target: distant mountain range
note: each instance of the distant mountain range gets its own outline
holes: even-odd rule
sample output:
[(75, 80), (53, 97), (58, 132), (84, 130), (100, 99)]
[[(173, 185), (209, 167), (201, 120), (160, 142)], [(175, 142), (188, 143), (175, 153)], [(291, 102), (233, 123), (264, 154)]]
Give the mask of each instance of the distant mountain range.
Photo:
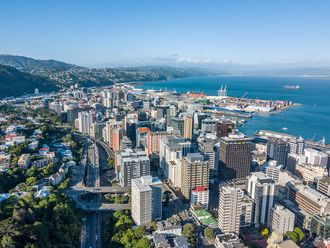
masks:
[(88, 68), (70, 64), (54, 60), (39, 60), (22, 56), (6, 55), (0, 55), (0, 63), (1, 67), (0, 76), (0, 86), (1, 88), (0, 97), (18, 96), (28, 93), (33, 93), (36, 87), (41, 92), (54, 91), (59, 86), (66, 87), (75, 84), (86, 87), (110, 85), (114, 83), (125, 82), (150, 81), (167, 80), (177, 78), (212, 74), (211, 70), (195, 68), (178, 68), (167, 66), (122, 67), (118, 68)]

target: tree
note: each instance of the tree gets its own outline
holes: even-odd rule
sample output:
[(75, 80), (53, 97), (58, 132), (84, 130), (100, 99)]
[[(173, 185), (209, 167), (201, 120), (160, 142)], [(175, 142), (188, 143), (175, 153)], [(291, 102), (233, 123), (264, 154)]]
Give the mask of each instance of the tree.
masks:
[(301, 241), (305, 238), (305, 234), (303, 232), (299, 227), (295, 227), (293, 231), (298, 235), (298, 240)]
[(151, 221), (150, 224), (150, 228), (152, 232), (156, 231), (157, 229), (157, 223), (155, 221)]
[(213, 240), (215, 236), (214, 231), (212, 228), (208, 227), (207, 226), (204, 230), (204, 236), (209, 240)]
[(0, 242), (1, 248), (15, 248), (16, 246), (16, 244), (14, 240), (11, 236), (7, 235), (4, 235), (1, 240)]
[(292, 231), (287, 231), (285, 234), (286, 237), (290, 239), (296, 243), (298, 242), (298, 238), (299, 238), (297, 233), (296, 233)]
[(142, 237), (144, 238), (139, 239), (135, 246), (133, 247), (136, 248), (148, 248), (150, 247), (150, 243), (148, 239), (146, 237)]
[(261, 234), (263, 237), (267, 237), (269, 233), (269, 230), (267, 228), (263, 228), (261, 232)]
[(146, 229), (146, 227), (142, 225), (140, 226), (134, 230), (134, 234), (136, 238), (140, 239), (147, 234)]
[(188, 238), (189, 243), (193, 246), (195, 246), (196, 242), (195, 235), (195, 226), (193, 224), (189, 223), (188, 223), (186, 224), (185, 224), (183, 228), (183, 232), (182, 232), (184, 236)]
[(110, 169), (114, 169), (115, 167), (115, 163), (114, 159), (108, 158), (107, 162), (108, 160), (108, 166), (109, 164)]

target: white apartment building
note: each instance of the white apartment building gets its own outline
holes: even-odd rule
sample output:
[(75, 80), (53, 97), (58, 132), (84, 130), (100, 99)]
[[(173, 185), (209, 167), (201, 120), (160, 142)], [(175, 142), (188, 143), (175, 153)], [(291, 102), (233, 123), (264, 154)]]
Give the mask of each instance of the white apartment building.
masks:
[(239, 235), (240, 222), (241, 210), (242, 210), (241, 206), (242, 200), (244, 193), (240, 188), (225, 186), (220, 188), (219, 202), (218, 219), (218, 226), (223, 233), (228, 234), (233, 232)]
[(141, 178), (137, 178), (132, 180), (131, 191), (132, 217), (137, 225), (142, 225), (149, 224), (153, 220), (161, 220), (162, 216), (162, 184), (158, 177), (146, 176), (142, 176)]

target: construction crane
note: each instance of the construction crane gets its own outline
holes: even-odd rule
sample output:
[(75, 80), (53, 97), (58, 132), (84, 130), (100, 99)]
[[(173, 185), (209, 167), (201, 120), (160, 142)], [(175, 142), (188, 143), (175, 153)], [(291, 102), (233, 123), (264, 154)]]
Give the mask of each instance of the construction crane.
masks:
[(245, 92), (242, 96), (241, 98), (245, 98), (248, 93), (249, 92)]

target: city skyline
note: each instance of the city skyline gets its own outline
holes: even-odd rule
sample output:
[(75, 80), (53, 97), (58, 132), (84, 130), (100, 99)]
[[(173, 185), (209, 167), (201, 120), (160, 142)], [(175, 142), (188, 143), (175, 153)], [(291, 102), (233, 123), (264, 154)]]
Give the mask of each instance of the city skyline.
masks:
[(112, 2), (99, 1), (98, 3), (70, 1), (70, 3), (59, 1), (55, 3), (36, 1), (25, 3), (21, 1), (13, 1), (0, 4), (0, 16), (1, 30), (0, 53), (19, 55), (41, 59), (54, 59), (85, 66), (100, 67), (104, 66), (165, 65), (175, 65), (179, 66), (190, 65), (216, 68), (242, 66), (254, 67), (258, 66), (275, 67), (312, 66), (330, 66), (330, 51), (328, 45), (330, 35), (327, 30), (329, 2), (321, 1), (316, 4), (308, 1), (280, 1), (272, 2), (251, 1), (247, 2), (203, 1), (157, 2), (144, 0), (137, 2), (130, 1)]

